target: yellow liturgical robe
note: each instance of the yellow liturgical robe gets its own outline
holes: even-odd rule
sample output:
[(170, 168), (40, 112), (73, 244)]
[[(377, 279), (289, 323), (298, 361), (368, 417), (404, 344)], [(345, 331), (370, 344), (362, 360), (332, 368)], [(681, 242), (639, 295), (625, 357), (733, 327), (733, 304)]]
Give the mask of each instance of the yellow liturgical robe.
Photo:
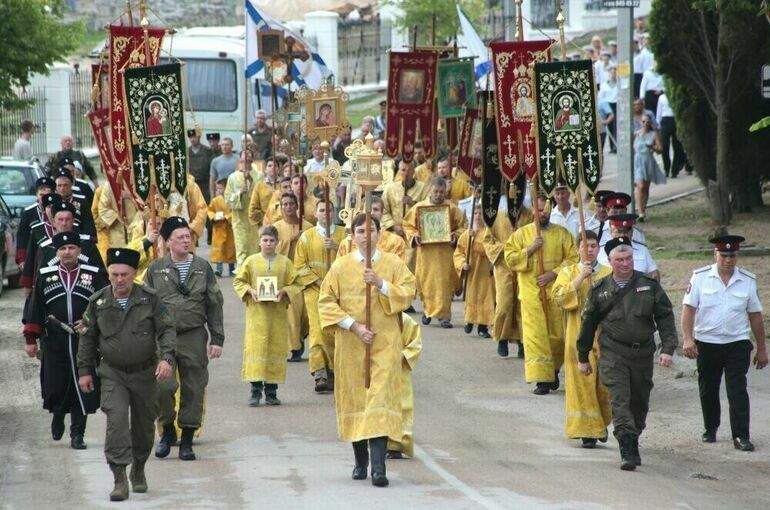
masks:
[(212, 223), (212, 236), (210, 257), (210, 261), (214, 263), (221, 263), (234, 264), (236, 261), (236, 257), (234, 236), (231, 223), (232, 221), (232, 212), (222, 196), (216, 196), (211, 199), (211, 202), (208, 207), (208, 216)]
[[(453, 268), (453, 257), (454, 247), (449, 243), (434, 243), (416, 246), (415, 274), (417, 278), (418, 289), (424, 309), (423, 313), (426, 317), (451, 320), (451, 303), (455, 290), (459, 288), (459, 278)], [(404, 219), (403, 227), (407, 236), (407, 243), (413, 246), (415, 237), (419, 234), (418, 213), (421, 208), (434, 206), (429, 200), (424, 200), (413, 207)], [(445, 201), (449, 208), (449, 228), (457, 240), (467, 226), (467, 219), (465, 215), (456, 205)]]
[[(537, 252), (527, 256), (527, 248), (534, 240), (536, 236), (535, 224), (531, 223), (515, 231), (506, 243), (504, 254), (506, 263), (518, 276), (518, 294), (521, 307), (522, 323), (522, 337), (525, 349), (525, 378), (528, 383), (553, 382), (556, 374), (562, 366), (564, 353), (564, 337), (562, 311), (550, 298), (550, 290), (553, 285), (553, 281), (546, 286), (546, 308), (544, 309), (536, 279), (538, 273)], [(544, 272), (552, 271), (557, 274), (561, 269), (577, 262), (578, 258), (573, 236), (563, 227), (552, 223), (542, 229)]]
[[(302, 349), (301, 340), (309, 333), (309, 326), (303, 297), (299, 296), (297, 299), (293, 299), (289, 307), (289, 326), (288, 351), (298, 351)], [(301, 230), (299, 224), (290, 224), (283, 220), (279, 220), (273, 225), (278, 231), (279, 235), (276, 252), (287, 257), (293, 261), (294, 259), (297, 240), (292, 240), (292, 237), (299, 232), (301, 233), (313, 227), (308, 221), (304, 221)]]
[(365, 325), (366, 309), (366, 286), (363, 280), (365, 265), (363, 258), (358, 251), (337, 260), (324, 280), (318, 305), (322, 328), (335, 336), (335, 404), (339, 437), (343, 440), (353, 442), (381, 436), (400, 438), (402, 433), (402, 354), (403, 346), (401, 313), (409, 307), (415, 292), (414, 276), (397, 256), (376, 251), (372, 258), (372, 267), (375, 273), (387, 283), (382, 290), (371, 288), (371, 329), (376, 332), (371, 348), (371, 381), (369, 389), (365, 388), (364, 373), (365, 344), (351, 330), (341, 328), (339, 324), (351, 319)]
[[(505, 264), (504, 251), (505, 244), (515, 230), (505, 210), (499, 210), (492, 227), (485, 228), (481, 235), (487, 257), (494, 266), (493, 271), (495, 283), (495, 313), (493, 325), (490, 332), (494, 341), (513, 340), (521, 340), (521, 319), (520, 306), (517, 294), (517, 275)], [(520, 227), (532, 221), (532, 212), (528, 209), (522, 209), (519, 213), (516, 226)]]
[(411, 373), (417, 362), (422, 351), (422, 340), (420, 326), (407, 313), (402, 313), (402, 336), (403, 344), (401, 370), (401, 389), (402, 427), (400, 437), (389, 437), (387, 449), (401, 452), (411, 457), (414, 456), (413, 424), (414, 420), (414, 396)]
[[(474, 235), (470, 256), (470, 269), (467, 278), (464, 308), (464, 323), (469, 324), (493, 325), (494, 320), (494, 280), (491, 270), (491, 265), (485, 254), (482, 237), (480, 232)], [(461, 278), (463, 266), (466, 262), (466, 258), (469, 241), (469, 231), (465, 230), (460, 236), (453, 257), (455, 270), (459, 278)]]
[(246, 258), (233, 280), (233, 286), (238, 296), (246, 304), (246, 315), (241, 380), (254, 382), (261, 381), (272, 384), (285, 382), (287, 362), (286, 357), (286, 348), (288, 340), (288, 305), (287, 301), (275, 302), (256, 302), (248, 292), (250, 288), (258, 288), (257, 277), (277, 277), (277, 290), (286, 289), (289, 300), (300, 299), (301, 287), (298, 283), (292, 262), (285, 256), (278, 254), (266, 259), (260, 252)]
[[(406, 243), (401, 237), (389, 231), (381, 230), (379, 239), (375, 248), (382, 252), (395, 254), (404, 261), (406, 260)], [(350, 235), (348, 235), (340, 245), (337, 253), (337, 257), (341, 257), (357, 250)]]
[(252, 191), (248, 206), (248, 217), (251, 224), (255, 226), (262, 226), (266, 212), (273, 196), (276, 191), (276, 185), (269, 181), (261, 180), (257, 182)]
[(254, 229), (249, 220), (249, 202), (253, 187), (258, 184), (255, 171), (250, 169), (251, 180), (250, 184), (244, 177), (243, 171), (237, 170), (228, 177), (224, 197), (225, 201), (232, 210), (232, 226), (235, 242), (237, 263), (242, 264), (247, 257), (258, 251), (258, 231)]
[(591, 281), (584, 279), (578, 290), (574, 289), (573, 280), (582, 272), (582, 262), (561, 269), (551, 291), (552, 298), (564, 310), (566, 319), (564, 360), (565, 368), (565, 404), (566, 410), (565, 433), (568, 438), (594, 438), (598, 439), (607, 437), (607, 427), (611, 420), (611, 409), (608, 392), (599, 379), (598, 371), (598, 330), (595, 337), (593, 347), (589, 355), (589, 361), (592, 367), (592, 373), (587, 377), (577, 369), (578, 357), (576, 342), (581, 327), (582, 313), (591, 284), (611, 274), (611, 268), (597, 263)]
[[(334, 262), (336, 255), (336, 250), (328, 251), (324, 249), (324, 227), (316, 226), (304, 232), (300, 237), (296, 247), (294, 262), (300, 283), (304, 288), (304, 299), (309, 321), (309, 342), (308, 367), (311, 374), (323, 368), (333, 370), (334, 364), (334, 336), (323, 332), (320, 323), (318, 308), (318, 299), (321, 281), (327, 274), (327, 260), (329, 265)], [(336, 227), (331, 231), (331, 237), (338, 245), (344, 239), (345, 233), (344, 229)]]

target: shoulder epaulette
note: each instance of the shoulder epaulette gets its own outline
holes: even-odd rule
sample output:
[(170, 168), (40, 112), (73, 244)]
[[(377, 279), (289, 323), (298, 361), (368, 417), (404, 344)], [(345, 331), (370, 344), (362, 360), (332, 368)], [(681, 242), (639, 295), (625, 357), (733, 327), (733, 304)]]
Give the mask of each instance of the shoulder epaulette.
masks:
[(37, 203), (34, 203), (26, 207), (25, 208), (24, 210), (27, 211), (35, 209), (38, 205)]
[(640, 278), (642, 278), (652, 282), (654, 282), (657, 284), (659, 284), (659, 282), (654, 278), (644, 273), (640, 273)]
[(738, 271), (742, 274), (752, 279), (756, 279), (756, 275), (744, 269), (740, 268), (738, 268)]
[(89, 302), (93, 302), (100, 298), (100, 297), (104, 295), (107, 290), (107, 289), (111, 289), (110, 285), (98, 290), (93, 294), (89, 297)]
[(698, 274), (709, 270), (712, 267), (709, 265), (702, 267), (693, 271), (693, 274)]
[(100, 269), (97, 267), (92, 265), (86, 264), (82, 264), (80, 265), (81, 269), (85, 269), (89, 271), (96, 272), (100, 272)]
[(59, 269), (59, 265), (54, 265), (56, 266), (51, 266), (42, 268), (39, 270), (40, 274), (45, 274), (53, 272), (57, 272)]

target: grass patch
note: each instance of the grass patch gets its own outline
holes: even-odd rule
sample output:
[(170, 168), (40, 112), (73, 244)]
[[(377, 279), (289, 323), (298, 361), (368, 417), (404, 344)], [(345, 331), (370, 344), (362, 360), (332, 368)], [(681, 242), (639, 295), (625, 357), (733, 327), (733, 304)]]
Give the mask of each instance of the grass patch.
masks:
[(81, 37), (76, 50), (75, 51), (75, 56), (88, 57), (92, 49), (105, 40), (107, 36), (106, 31), (104, 30), (83, 29), (81, 32)]
[(357, 97), (348, 101), (346, 113), (348, 121), (354, 130), (360, 127), (364, 117), (368, 115), (375, 116), (379, 115), (379, 102), (386, 97), (381, 93), (373, 93)]

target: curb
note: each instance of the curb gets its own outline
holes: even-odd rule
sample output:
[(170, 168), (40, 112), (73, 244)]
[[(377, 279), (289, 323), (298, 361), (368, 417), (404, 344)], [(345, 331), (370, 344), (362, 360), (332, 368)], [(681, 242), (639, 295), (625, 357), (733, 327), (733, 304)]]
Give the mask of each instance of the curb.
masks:
[(648, 208), (669, 203), (688, 196), (705, 191), (705, 187), (700, 187), (700, 188), (661, 199), (657, 201), (649, 203), (647, 206)]

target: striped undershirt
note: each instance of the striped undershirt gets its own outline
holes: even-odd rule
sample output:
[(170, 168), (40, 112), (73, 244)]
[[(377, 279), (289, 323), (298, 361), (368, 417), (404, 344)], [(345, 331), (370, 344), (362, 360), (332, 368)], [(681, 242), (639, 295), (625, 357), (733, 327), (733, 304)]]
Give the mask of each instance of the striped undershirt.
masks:
[(186, 261), (180, 262), (175, 262), (175, 265), (179, 273), (180, 283), (185, 283), (187, 279), (191, 265), (192, 259)]
[(614, 278), (615, 283), (621, 288), (623, 288), (629, 283), (630, 279), (621, 280), (615, 279)]
[(119, 305), (124, 309), (126, 308), (127, 304), (129, 298), (127, 297), (125, 298), (115, 298)]

